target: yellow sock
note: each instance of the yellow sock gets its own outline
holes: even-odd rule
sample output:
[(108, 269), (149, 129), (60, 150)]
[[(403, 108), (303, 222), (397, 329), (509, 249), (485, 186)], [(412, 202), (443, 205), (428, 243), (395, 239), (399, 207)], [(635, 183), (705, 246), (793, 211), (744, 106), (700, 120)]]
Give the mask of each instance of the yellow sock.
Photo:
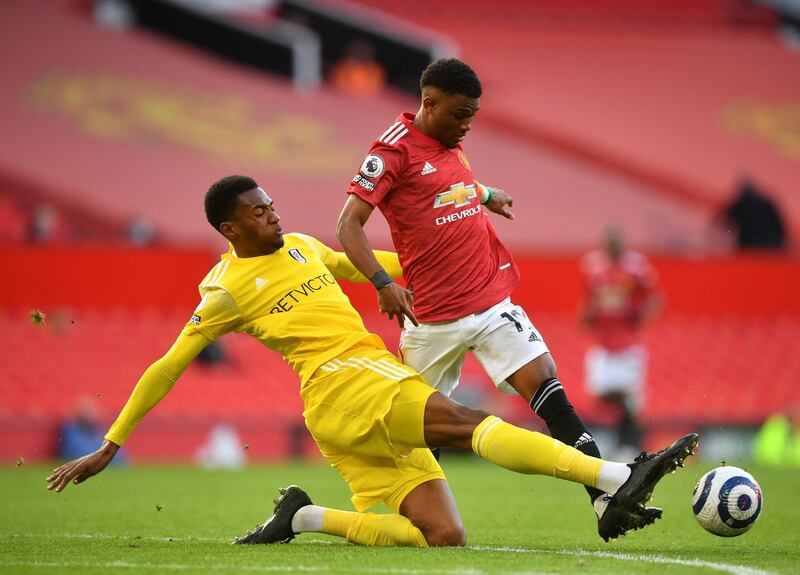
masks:
[(520, 473), (548, 475), (595, 487), (599, 473), (605, 461), (584, 454), (574, 448), (543, 434), (522, 429), (509, 424), (494, 416), (489, 416), (478, 425), (474, 431), (472, 439), (472, 448), (477, 455), (500, 466)]
[(410, 519), (398, 514), (379, 514), (350, 512), (332, 509), (326, 509), (323, 518), (323, 533), (345, 537), (349, 542), (369, 546), (400, 546), (427, 547), (428, 545), (421, 531), (411, 523)]

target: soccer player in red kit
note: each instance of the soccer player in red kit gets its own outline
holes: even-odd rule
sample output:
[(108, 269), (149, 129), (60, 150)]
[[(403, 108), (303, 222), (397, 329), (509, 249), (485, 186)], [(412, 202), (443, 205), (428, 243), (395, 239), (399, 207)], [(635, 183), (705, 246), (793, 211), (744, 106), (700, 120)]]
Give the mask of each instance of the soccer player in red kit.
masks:
[[(336, 234), (351, 262), (377, 287), (380, 310), (397, 319), (403, 330), (399, 347), (404, 362), (419, 372), (430, 385), (449, 396), (457, 385), (466, 352), (471, 351), (500, 390), (521, 395), (545, 422), (553, 437), (589, 455), (599, 457), (599, 448), (567, 398), (548, 348), (523, 309), (509, 300), (520, 274), (509, 251), (500, 240), (482, 207), (512, 220), (512, 198), (501, 189), (491, 188), (476, 181), (461, 145), (479, 108), (482, 86), (476, 74), (468, 65), (456, 59), (441, 59), (429, 65), (421, 75), (422, 102), (417, 113), (403, 113), (376, 139), (348, 189), (348, 199), (339, 218)], [(598, 517), (598, 532), (605, 541), (654, 522), (662, 513), (657, 507), (628, 509), (597, 489), (587, 488)], [(374, 258), (363, 227), (376, 206), (387, 221), (409, 289), (394, 282)]]
[(581, 321), (596, 335), (596, 344), (587, 351), (585, 358), (586, 383), (592, 393), (603, 401), (617, 407), (622, 415), (616, 429), (620, 455), (641, 450), (641, 430), (637, 420), (644, 398), (644, 383), (647, 360), (647, 351), (641, 341), (639, 329), (661, 309), (661, 297), (657, 290), (657, 275), (644, 255), (625, 248), (621, 231), (612, 228), (607, 231), (603, 243), (603, 249), (591, 252), (581, 259), (581, 268), (584, 278), (584, 295), (581, 306)]

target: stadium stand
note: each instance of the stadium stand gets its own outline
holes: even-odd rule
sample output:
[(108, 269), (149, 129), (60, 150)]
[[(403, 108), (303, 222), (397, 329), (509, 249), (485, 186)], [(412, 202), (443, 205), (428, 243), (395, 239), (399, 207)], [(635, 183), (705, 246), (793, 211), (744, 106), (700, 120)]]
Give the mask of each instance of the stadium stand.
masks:
[[(203, 276), (210, 262), (206, 253), (167, 250), (84, 250), (38, 251), (5, 249), (0, 255), (12, 268), (21, 268), (25, 259), (29, 272), (7, 291), (5, 308), (0, 311), (0, 367), (0, 460), (12, 460), (21, 452), (30, 460), (53, 455), (58, 422), (71, 412), (77, 396), (95, 397), (107, 423), (114, 417), (145, 367), (167, 350), (197, 303), (193, 283)], [(794, 352), (800, 333), (800, 264), (780, 257), (706, 261), (656, 260), (670, 302), (669, 312), (646, 332), (652, 359), (645, 424), (653, 434), (699, 424), (753, 425), (797, 400), (796, 374), (800, 371), (800, 357)], [(298, 379), (278, 356), (243, 334), (223, 337), (227, 362), (210, 366), (193, 363), (167, 398), (128, 443), (132, 455), (148, 458), (187, 458), (200, 445), (215, 421), (234, 421), (253, 457), (282, 457), (298, 452), (296, 431), (302, 426)], [(574, 306), (579, 291), (577, 263), (572, 259), (539, 257), (521, 260), (524, 281), (514, 298), (531, 312), (559, 362), (560, 376), (570, 387), (571, 399), (592, 425), (606, 425), (612, 416), (590, 398), (582, 387), (582, 358), (590, 337), (577, 329)], [(499, 398), (475, 360), (465, 366), (466, 398), (480, 396), (511, 420), (527, 425), (535, 424), (524, 401)], [(383, 337), (390, 349), (397, 349), (397, 326), (377, 314), (372, 286), (348, 283), (345, 288), (371, 330)], [(44, 326), (32, 325), (28, 312), (38, 306), (49, 314)], [(141, 278), (156, 278), (151, 287), (142, 287)], [(303, 453), (314, 452), (304, 442)], [(126, 273), (108, 274), (112, 268)], [(758, 276), (758, 284), (746, 280)]]
[[(327, 89), (312, 96), (298, 97), (288, 81), (228, 65), (146, 31), (117, 32), (92, 25), (89, 15), (67, 0), (53, 3), (35, 1), (18, 5), (0, 24), (0, 48), (12, 55), (14, 64), (0, 69), (4, 86), (0, 99), (7, 136), (0, 141), (0, 172), (47, 191), (64, 202), (121, 222), (144, 212), (164, 241), (217, 246), (216, 234), (205, 224), (198, 196), (220, 174), (247, 172), (274, 191), (287, 225), (331, 242), (344, 189), (362, 160), (370, 141), (385, 130), (400, 111), (416, 109), (417, 101), (391, 91), (377, 99), (354, 99)], [(708, 206), (695, 206), (680, 198), (664, 197), (644, 184), (483, 123), (470, 136), (467, 152), (481, 178), (514, 192), (518, 215), (530, 224), (524, 227), (501, 222), (497, 226), (511, 245), (521, 249), (580, 250), (593, 244), (607, 221), (618, 219), (635, 245), (654, 250), (695, 249), (703, 244), (709, 213)], [(374, 236), (389, 246), (388, 230), (373, 217)], [(24, 31), (35, 25), (49, 42), (38, 42)], [(498, 106), (487, 99), (484, 110)]]
[(497, 127), (648, 184), (647, 191), (678, 197), (699, 207), (713, 208), (726, 202), (742, 172), (748, 172), (765, 185), (787, 212), (795, 236), (800, 228), (800, 196), (795, 192), (800, 176), (795, 130), (800, 87), (793, 79), (800, 63), (800, 53), (785, 46), (775, 29), (776, 20), (766, 8), (744, 2), (709, 0), (690, 2), (610, 0), (589, 3), (552, 1), (522, 2), (503, 1), (465, 6), (463, 2), (446, 0), (429, 9), (420, 1), (363, 0), (359, 2), (436, 29), (448, 31), (462, 46), (462, 57), (474, 65), (487, 86), (480, 121)]
[[(0, 335), (9, 342), (0, 352), (0, 363), (7, 366), (0, 392), (0, 444), (0, 459), (9, 460), (25, 450), (28, 458), (36, 457), (30, 445), (20, 445), (8, 432), (34, 419), (46, 424), (35, 445), (40, 457), (53, 454), (55, 425), (70, 414), (77, 396), (96, 397), (108, 424), (122, 405), (143, 369), (167, 350), (185, 320), (185, 313), (121, 308), (62, 313), (70, 323), (62, 329), (42, 329), (32, 326), (24, 312), (3, 311)], [(793, 352), (800, 334), (800, 318), (738, 315), (693, 317), (674, 314), (649, 330), (647, 340), (652, 358), (645, 422), (649, 431), (685, 425), (754, 425), (797, 399), (795, 375), (800, 371), (800, 359)], [(133, 454), (151, 457), (176, 456), (176, 452), (161, 454), (160, 442), (166, 434), (184, 435), (189, 442), (177, 454), (184, 457), (195, 450), (215, 421), (233, 421), (241, 430), (255, 457), (282, 457), (289, 455), (284, 429), (302, 425), (298, 380), (280, 357), (244, 335), (231, 335), (222, 340), (229, 358), (224, 364), (214, 366), (192, 365), (172, 391), (129, 443)], [(559, 362), (561, 378), (571, 387), (571, 399), (590, 425), (607, 425), (613, 415), (586, 395), (582, 385), (582, 354), (590, 341), (576, 330), (572, 313), (546, 312), (534, 316)], [(466, 366), (463, 379), (476, 386), (487, 401), (493, 392), (480, 367), (472, 359)], [(522, 401), (510, 399), (501, 408), (517, 422), (531, 426), (537, 424)], [(396, 328), (374, 315), (367, 322), (396, 349)], [(271, 430), (276, 437), (267, 441), (250, 438), (259, 427)], [(731, 356), (730, 349), (743, 350)], [(731, 382), (742, 382), (732, 389)]]

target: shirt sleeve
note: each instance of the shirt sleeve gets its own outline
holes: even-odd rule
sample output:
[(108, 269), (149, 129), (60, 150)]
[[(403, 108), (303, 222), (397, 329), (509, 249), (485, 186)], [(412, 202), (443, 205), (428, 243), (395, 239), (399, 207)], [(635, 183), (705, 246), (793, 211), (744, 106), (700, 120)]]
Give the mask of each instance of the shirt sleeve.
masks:
[(405, 163), (405, 153), (400, 149), (380, 142), (376, 142), (362, 163), (358, 172), (347, 189), (347, 194), (354, 194), (374, 207), (378, 205), (395, 187), (396, 182), (401, 178)]
[(150, 366), (141, 377), (120, 414), (105, 436), (106, 439), (118, 445), (122, 446), (128, 437), (142, 419), (169, 391), (188, 365), (211, 341), (199, 333), (191, 334), (181, 333), (175, 343), (165, 355)]
[(214, 341), (223, 335), (236, 330), (242, 324), (242, 316), (236, 301), (227, 290), (215, 286), (200, 290), (203, 296), (192, 316), (185, 326), (182, 333), (189, 335), (200, 333), (210, 341)]
[[(355, 282), (365, 282), (370, 281), (356, 269), (345, 253), (336, 251), (313, 237), (303, 234), (294, 234), (303, 240), (320, 258), (336, 279), (342, 279)], [(381, 267), (394, 279), (402, 277), (403, 273), (397, 254), (393, 252), (378, 250), (372, 250)]]

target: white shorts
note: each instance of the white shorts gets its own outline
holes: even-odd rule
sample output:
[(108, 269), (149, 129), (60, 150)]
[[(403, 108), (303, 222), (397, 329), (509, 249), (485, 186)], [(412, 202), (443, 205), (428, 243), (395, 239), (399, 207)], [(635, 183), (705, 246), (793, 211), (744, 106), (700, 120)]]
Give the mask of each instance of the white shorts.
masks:
[(622, 350), (613, 352), (599, 346), (592, 347), (588, 350), (585, 357), (585, 370), (587, 386), (594, 395), (603, 395), (611, 393), (620, 393), (630, 397), (636, 406), (641, 406), (643, 399), (643, 385), (646, 372), (647, 350), (639, 344)]
[(499, 390), (509, 393), (517, 393), (505, 380), (526, 364), (549, 351), (542, 338), (521, 307), (511, 303), (510, 298), (506, 299), (487, 310), (453, 321), (422, 324), (416, 328), (408, 319), (400, 340), (400, 352), (403, 362), (420, 373), (427, 383), (448, 397), (457, 386), (467, 351), (471, 351)]

